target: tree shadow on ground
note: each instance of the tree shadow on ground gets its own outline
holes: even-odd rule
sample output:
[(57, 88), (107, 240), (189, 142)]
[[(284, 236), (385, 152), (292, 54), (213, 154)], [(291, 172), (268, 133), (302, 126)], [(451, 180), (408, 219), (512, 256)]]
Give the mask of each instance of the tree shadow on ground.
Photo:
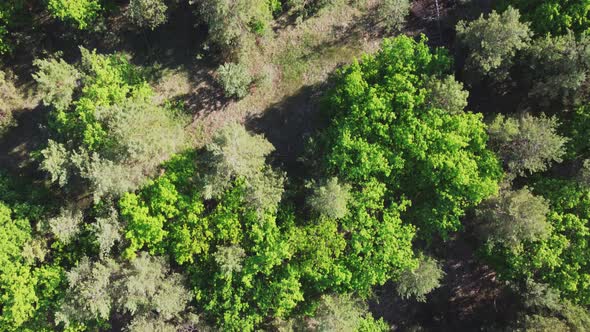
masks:
[(475, 256), (476, 244), (463, 232), (455, 235), (452, 239), (442, 244), (436, 255), (442, 258), (442, 267), (446, 274), (441, 283), (441, 287), (429, 294), (425, 303), (418, 302), (413, 299), (402, 300), (396, 293), (395, 284), (391, 282), (375, 290), (375, 298), (370, 304), (370, 308), (375, 317), (381, 317), (401, 331), (410, 330), (419, 326), (425, 331), (479, 331), (494, 327), (503, 328), (502, 324), (514, 320), (518, 311), (518, 302), (514, 293), (504, 284), (498, 280), (495, 272), (489, 267), (481, 263)]
[(305, 147), (307, 140), (318, 132), (324, 125), (320, 112), (320, 101), (323, 94), (329, 87), (329, 83), (303, 87), (294, 94), (271, 106), (264, 112), (259, 115), (248, 117), (245, 123), (247, 129), (259, 134), (263, 134), (274, 146), (276, 150), (273, 155), (274, 159), (282, 169), (286, 170), (290, 178), (302, 178), (313, 174), (313, 170), (306, 170), (306, 166), (301, 159), (305, 152)]
[(0, 168), (8, 171), (16, 175), (32, 177), (39, 179), (43, 176), (38, 169), (31, 155), (35, 151), (43, 147), (43, 145), (47, 140), (47, 134), (45, 130), (48, 112), (46, 107), (40, 105), (33, 109), (18, 110), (13, 113), (17, 124), (9, 130), (0, 140)]

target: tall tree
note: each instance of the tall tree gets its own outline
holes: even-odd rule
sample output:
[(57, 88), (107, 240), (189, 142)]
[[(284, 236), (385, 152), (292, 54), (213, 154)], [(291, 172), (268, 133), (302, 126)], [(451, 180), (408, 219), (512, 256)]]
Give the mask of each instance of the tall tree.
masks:
[(468, 50), (469, 53), (467, 67), (482, 76), (487, 76), (499, 81), (506, 79), (508, 76), (510, 67), (517, 52), (527, 47), (531, 39), (532, 35), (528, 23), (522, 23), (520, 20), (520, 13), (515, 9), (510, 6), (507, 10), (500, 14), (494, 11), (485, 19), (483, 15), (476, 20), (469, 22), (461, 21), (457, 24), (456, 28), (459, 39)]
[[(380, 51), (373, 56), (367, 56), (339, 72), (336, 88), (330, 94), (327, 111), (332, 117), (332, 123), (323, 137), (327, 151), (325, 155), (326, 171), (351, 184), (353, 188), (352, 218), (380, 218), (371, 212), (375, 205), (384, 211), (397, 210), (405, 221), (416, 225), (425, 237), (437, 233), (445, 236), (459, 228), (464, 209), (476, 204), (497, 190), (497, 181), (500, 175), (499, 165), (492, 152), (486, 149), (487, 137), (481, 115), (468, 112), (453, 113), (426, 102), (430, 79), (444, 77), (449, 71), (450, 60), (443, 50), (430, 51), (424, 39), (418, 42), (404, 36), (385, 40)], [(406, 198), (411, 201), (411, 205), (399, 204)], [(350, 226), (358, 224), (351, 219)]]
[(564, 35), (552, 37), (548, 36), (536, 39), (523, 54), (522, 65), (529, 81), (530, 87), (529, 97), (543, 105), (550, 105), (555, 102), (560, 106), (576, 105), (586, 96), (587, 92), (584, 86), (587, 81), (590, 68), (590, 38), (584, 35), (577, 37), (571, 32)]
[(543, 113), (538, 118), (527, 114), (517, 117), (506, 117), (500, 114), (493, 121), (489, 126), (490, 142), (492, 149), (498, 153), (509, 173), (520, 176), (546, 170), (554, 162), (560, 163), (565, 153), (565, 145), (569, 140), (557, 134), (558, 121), (556, 117), (546, 117)]
[(482, 221), (480, 233), (483, 238), (491, 245), (500, 244), (510, 248), (517, 247), (526, 241), (530, 241), (545, 240), (551, 231), (551, 227), (546, 219), (549, 209), (548, 202), (543, 198), (532, 194), (527, 187), (516, 191), (508, 190), (502, 190), (499, 195), (491, 198), (485, 201), (478, 207), (477, 214)]

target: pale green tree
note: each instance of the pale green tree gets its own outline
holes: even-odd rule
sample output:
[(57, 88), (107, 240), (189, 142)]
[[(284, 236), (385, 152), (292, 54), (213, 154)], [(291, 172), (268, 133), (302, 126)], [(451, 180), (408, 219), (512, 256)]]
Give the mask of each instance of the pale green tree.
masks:
[(48, 106), (52, 106), (60, 110), (64, 110), (68, 108), (72, 102), (73, 93), (78, 86), (81, 75), (79, 71), (73, 66), (67, 63), (62, 59), (38, 59), (33, 62), (37, 69), (33, 76), (38, 85), (38, 89), (42, 96), (44, 104)]
[(83, 324), (91, 322), (105, 322), (115, 313), (126, 316), (124, 323), (137, 331), (138, 326), (155, 326), (166, 327), (178, 320), (182, 319), (182, 314), (185, 310), (191, 297), (190, 293), (184, 286), (184, 279), (179, 273), (170, 272), (170, 268), (163, 257), (153, 257), (144, 252), (135, 259), (129, 262), (118, 263), (109, 259), (103, 262), (92, 262), (85, 258), (73, 269), (68, 272), (68, 288), (64, 302), (56, 315), (58, 322), (64, 322), (66, 326), (73, 324)]
[(419, 263), (417, 268), (413, 270), (405, 270), (397, 281), (397, 288), (396, 288), (398, 295), (404, 299), (413, 298), (420, 302), (426, 302), (426, 294), (439, 287), (445, 274), (440, 265), (434, 258), (420, 254), (418, 256)]
[(448, 75), (442, 79), (432, 78), (427, 82), (428, 95), (426, 101), (428, 106), (441, 109), (453, 114), (463, 113), (468, 104), (469, 91), (465, 90), (463, 84), (455, 80), (454, 76)]
[(199, 15), (204, 22), (208, 25), (209, 31), (209, 37), (212, 42), (225, 50), (231, 51), (235, 48), (237, 48), (243, 43), (243, 39), (248, 37), (252, 32), (259, 33), (264, 33), (268, 28), (269, 23), (272, 18), (270, 7), (268, 2), (264, 0), (203, 0), (190, 2), (196, 4)]
[(218, 68), (217, 73), (217, 79), (223, 88), (225, 94), (229, 97), (243, 98), (247, 95), (249, 86), (252, 81), (252, 78), (247, 69), (243, 64), (237, 63), (225, 63)]
[(520, 21), (520, 13), (515, 9), (509, 7), (507, 10), (500, 14), (494, 11), (485, 19), (483, 15), (476, 20), (470, 22), (460, 21), (456, 27), (458, 37), (469, 52), (468, 61), (468, 67), (481, 75), (488, 76), (498, 80), (506, 79), (508, 71), (513, 61), (513, 57), (521, 50), (528, 46), (532, 36), (528, 23), (524, 23)]
[(536, 39), (526, 51), (522, 61), (530, 80), (531, 88), (529, 94), (532, 99), (545, 105), (555, 102), (567, 105), (574, 104), (585, 95), (584, 84), (587, 80), (590, 69), (590, 38), (586, 35), (577, 37), (570, 31), (567, 35), (553, 37), (549, 36)]
[(550, 232), (550, 225), (547, 220), (546, 217), (549, 212), (549, 206), (547, 201), (543, 197), (533, 195), (527, 187), (515, 191), (507, 189), (500, 191), (499, 195), (491, 198), (485, 201), (478, 207), (477, 212), (478, 217), (482, 222), (480, 231), (482, 236), (493, 244), (497, 243), (509, 247), (516, 247), (524, 241), (534, 241), (546, 239)]
[(545, 170), (553, 163), (560, 163), (565, 153), (565, 145), (568, 139), (559, 135), (557, 131), (559, 123), (557, 117), (547, 117), (543, 114), (537, 117), (527, 114), (517, 117), (506, 117), (502, 115), (497, 115), (488, 128), (491, 148), (497, 153), (504, 162), (505, 167), (511, 174), (521, 176)]
[(65, 186), (68, 182), (71, 171), (70, 154), (63, 145), (50, 139), (46, 148), (41, 151), (43, 158), (40, 165), (40, 169), (48, 173), (50, 177), (51, 182), (56, 182), (61, 186)]
[(80, 231), (80, 225), (83, 219), (83, 215), (82, 211), (72, 207), (62, 208), (58, 215), (48, 220), (49, 229), (58, 240), (66, 244), (70, 242)]
[(118, 219), (118, 211), (114, 208), (110, 208), (104, 215), (96, 218), (96, 220), (92, 226), (99, 248), (99, 257), (103, 258), (103, 259), (108, 257), (111, 250), (114, 247), (115, 243), (121, 240), (121, 226)]
[(319, 214), (324, 215), (330, 218), (336, 218), (336, 219), (344, 217), (348, 212), (347, 204), (350, 198), (350, 191), (351, 189), (349, 185), (339, 183), (337, 177), (333, 177), (325, 182), (325, 184), (316, 186), (311, 196), (309, 197), (307, 202), (311, 209)]
[(250, 135), (243, 126), (236, 124), (230, 124), (222, 129), (216, 134), (211, 143), (207, 145), (206, 152), (202, 159), (204, 170), (201, 181), (204, 186), (203, 194), (206, 199), (218, 196), (232, 184), (232, 180), (240, 178), (244, 179), (248, 188), (248, 200), (259, 208), (263, 208), (267, 206), (275, 206), (280, 201), (283, 190), (283, 175), (275, 172), (266, 164), (266, 158), (274, 149), (273, 145), (260, 135)]
[(300, 331), (321, 332), (385, 332), (391, 329), (382, 319), (376, 320), (373, 318), (368, 310), (366, 303), (350, 294), (337, 295), (336, 293), (331, 295), (325, 295), (321, 297), (319, 304), (313, 317), (297, 317), (288, 321), (275, 321), (275, 325), (280, 332), (296, 332)]
[(216, 262), (219, 266), (221, 272), (228, 275), (234, 272), (240, 272), (242, 269), (242, 262), (245, 256), (245, 252), (244, 249), (236, 245), (231, 246), (224, 246), (217, 248), (217, 251), (213, 254)]
[(410, 12), (410, 0), (385, 0), (380, 3), (377, 9), (378, 18), (385, 27), (387, 31), (392, 32), (401, 30)]

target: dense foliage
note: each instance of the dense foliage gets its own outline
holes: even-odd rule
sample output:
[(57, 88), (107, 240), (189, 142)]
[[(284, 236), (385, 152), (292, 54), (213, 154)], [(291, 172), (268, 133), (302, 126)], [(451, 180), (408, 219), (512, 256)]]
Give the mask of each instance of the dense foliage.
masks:
[[(546, 215), (548, 226), (535, 226), (532, 230), (519, 236), (519, 242), (515, 244), (510, 241), (503, 241), (496, 245), (487, 246), (485, 254), (494, 262), (503, 276), (511, 279), (520, 278), (531, 278), (539, 282), (546, 283), (558, 290), (566, 297), (577, 303), (588, 305), (590, 301), (588, 282), (590, 276), (588, 266), (588, 252), (587, 248), (589, 231), (589, 211), (590, 196), (587, 188), (583, 188), (575, 182), (562, 180), (549, 179), (541, 181), (535, 185), (535, 192), (549, 201), (549, 210)], [(536, 218), (540, 220), (527, 222), (519, 221), (522, 226), (535, 222), (543, 222), (544, 216), (541, 210), (538, 217), (528, 216), (528, 218)], [(535, 200), (531, 197), (525, 203), (528, 209), (534, 209)], [(539, 231), (538, 235), (532, 234)]]
[[(52, 182), (56, 182), (63, 187), (77, 178), (85, 179), (96, 200), (106, 195), (117, 195), (136, 188), (143, 183), (146, 175), (152, 173), (158, 165), (170, 155), (184, 146), (182, 125), (169, 111), (151, 102), (152, 90), (143, 79), (139, 71), (120, 55), (101, 55), (82, 49), (82, 59), (79, 70), (61, 60), (43, 60), (36, 62), (40, 70), (35, 76), (44, 95), (43, 101), (53, 107), (50, 123), (53, 134), (42, 154), (41, 168), (50, 174)], [(73, 101), (73, 94), (78, 94), (77, 100)], [(77, 86), (80, 77), (82, 82), (81, 87)]]
[(80, 332), (299, 331), (383, 332), (393, 330), (590, 331), (590, 136), (588, 4), (580, 0), (502, 0), (491, 5), (467, 0), (438, 2), (398, 0), (369, 1), (301, 0), (0, 0), (0, 331)]
[(500, 171), (496, 158), (486, 147), (487, 135), (481, 115), (468, 112), (457, 113), (456, 107), (446, 110), (426, 102), (428, 82), (432, 80), (443, 79), (449, 70), (450, 60), (444, 50), (430, 51), (423, 40), (418, 42), (404, 36), (384, 41), (382, 49), (374, 56), (368, 56), (341, 71), (339, 78), (340, 83), (329, 99), (332, 123), (325, 136), (327, 149), (326, 158), (327, 172), (333, 174), (355, 186), (353, 200), (358, 202), (371, 198), (364, 204), (357, 204), (351, 215), (366, 214), (373, 223), (380, 224), (378, 217), (369, 213), (375, 205), (399, 211), (405, 221), (416, 225), (425, 237), (438, 233), (444, 237), (460, 228), (459, 218), (464, 214), (464, 210), (496, 192)]
[(524, 49), (530, 40), (532, 33), (529, 28), (528, 24), (520, 22), (520, 12), (509, 6), (507, 10), (500, 14), (493, 12), (484, 18), (483, 14), (476, 20), (470, 22), (460, 21), (456, 27), (458, 36), (464, 45), (469, 49), (468, 66), (482, 76), (489, 76), (496, 80), (501, 80), (506, 78), (513, 58), (519, 50)]
[(501, 0), (499, 6), (502, 8), (508, 5), (512, 6), (520, 10), (523, 14), (526, 20), (530, 21), (534, 30), (538, 33), (543, 35), (548, 33), (553, 35), (564, 34), (571, 30), (581, 34), (587, 33), (590, 26), (590, 20), (588, 4), (583, 0)]
[(80, 29), (86, 29), (90, 27), (96, 19), (102, 7), (100, 0), (48, 0), (47, 7), (50, 13), (55, 17), (61, 20), (73, 23), (76, 26)]

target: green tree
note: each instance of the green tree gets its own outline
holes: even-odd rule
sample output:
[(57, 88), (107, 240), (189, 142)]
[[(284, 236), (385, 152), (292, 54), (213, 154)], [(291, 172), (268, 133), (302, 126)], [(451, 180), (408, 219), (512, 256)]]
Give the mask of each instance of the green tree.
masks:
[[(55, 107), (50, 116), (51, 137), (47, 148), (42, 151), (43, 159), (40, 167), (51, 174), (51, 180), (65, 187), (72, 178), (83, 179), (97, 201), (106, 196), (112, 195), (116, 196), (136, 188), (145, 182), (146, 175), (152, 174), (160, 164), (176, 151), (184, 147), (184, 132), (181, 122), (172, 114), (162, 107), (153, 103), (151, 99), (152, 91), (143, 78), (139, 69), (133, 66), (123, 57), (116, 55), (104, 56), (82, 49), (82, 59), (80, 66), (82, 85), (75, 93), (80, 96), (67, 108), (68, 103), (61, 96), (57, 102), (65, 107)], [(52, 65), (63, 66), (64, 62), (53, 62)], [(53, 82), (46, 89), (53, 91)], [(68, 89), (67, 95), (71, 96), (71, 89)], [(36, 77), (48, 77), (40, 74)]]
[(131, 21), (140, 28), (148, 28), (153, 30), (167, 21), (167, 8), (168, 8), (163, 0), (131, 0), (128, 9), (128, 15)]
[[(403, 220), (415, 224), (426, 238), (435, 232), (445, 236), (459, 228), (464, 209), (477, 204), (483, 199), (496, 192), (500, 171), (498, 163), (492, 152), (486, 149), (487, 136), (481, 115), (468, 112), (456, 114), (427, 105), (427, 81), (435, 77), (443, 78), (448, 73), (450, 60), (443, 50), (430, 51), (424, 39), (418, 42), (404, 36), (385, 40), (381, 50), (373, 56), (365, 56), (361, 63), (356, 62), (342, 70), (338, 75), (336, 87), (331, 93), (327, 103), (332, 123), (323, 135), (325, 154), (326, 171), (351, 185), (356, 208), (361, 210), (351, 209), (351, 215), (359, 219), (358, 214), (367, 214), (374, 218), (371, 205), (364, 205), (368, 210), (362, 211), (363, 202), (370, 202), (383, 211), (399, 210)], [(411, 201), (411, 206), (402, 203), (406, 197)]]
[(236, 1), (222, 0), (207, 0), (203, 1), (195, 2), (197, 6), (197, 10), (201, 18), (207, 25), (209, 29), (209, 37), (212, 42), (225, 50), (231, 51), (238, 48), (251, 34), (251, 32), (262, 33), (268, 29), (268, 25), (272, 17), (271, 8), (268, 1), (262, 0), (240, 0)]
[(577, 38), (573, 33), (570, 32), (562, 36), (538, 38), (532, 44), (524, 53), (523, 60), (523, 65), (526, 69), (531, 86), (529, 96), (544, 105), (549, 105), (552, 101), (565, 105), (577, 104), (586, 94), (584, 87), (590, 68), (590, 38), (584, 35)]
[(2, 315), (0, 315), (0, 329), (7, 331), (15, 331), (34, 314), (35, 309), (38, 298), (35, 292), (35, 288), (37, 281), (30, 267), (22, 256), (22, 251), (27, 242), (31, 240), (31, 227), (27, 219), (16, 217), (11, 209), (4, 203), (0, 201), (0, 306), (2, 309)]
[(47, 7), (50, 13), (55, 17), (63, 21), (71, 22), (80, 29), (87, 29), (96, 19), (102, 8), (99, 0), (48, 0)]
[(535, 194), (543, 196), (549, 203), (550, 210), (547, 216), (547, 221), (550, 225), (549, 233), (545, 236), (522, 241), (519, 246), (509, 247), (504, 245), (488, 246), (483, 248), (484, 255), (500, 274), (502, 278), (518, 281), (530, 279), (535, 282), (548, 284), (552, 288), (558, 290), (563, 298), (570, 300), (575, 303), (587, 306), (590, 302), (589, 288), (586, 287), (590, 273), (587, 245), (590, 234), (589, 222), (590, 218), (590, 202), (588, 189), (573, 181), (550, 179), (544, 179), (534, 185)]
[(478, 19), (471, 22), (460, 21), (456, 27), (458, 37), (469, 52), (467, 67), (472, 70), (483, 76), (488, 76), (500, 81), (508, 77), (508, 72), (513, 62), (513, 59), (517, 52), (527, 47), (531, 39), (532, 34), (527, 23), (520, 22), (520, 15), (517, 9), (510, 7), (500, 15), (494, 11), (486, 18), (482, 15)]
[(560, 163), (565, 153), (565, 145), (569, 140), (557, 134), (558, 121), (556, 117), (547, 118), (543, 113), (538, 117), (525, 114), (518, 117), (506, 117), (498, 114), (487, 129), (490, 135), (490, 146), (503, 161), (506, 168), (511, 174), (521, 176), (545, 170), (554, 162)]
[(441, 281), (444, 276), (444, 273), (438, 262), (433, 258), (421, 254), (417, 256), (419, 261), (417, 269), (411, 270), (406, 270), (397, 281), (397, 292), (399, 296), (405, 299), (412, 297), (416, 298), (417, 301), (422, 302), (426, 301), (426, 295), (440, 286)]
[(25, 5), (26, 1), (22, 0), (14, 0), (10, 1), (3, 1), (0, 5), (0, 56), (11, 52), (13, 48), (11, 44), (12, 40), (10, 32), (13, 32), (16, 28), (20, 28), (22, 24), (18, 18), (25, 12)]
[[(187, 267), (191, 274), (196, 301), (204, 308), (205, 315), (220, 328), (229, 331), (253, 331), (270, 318), (287, 318), (297, 306), (310, 307), (314, 297), (332, 291), (342, 292), (355, 291), (367, 295), (374, 284), (383, 283), (400, 271), (415, 264), (411, 247), (414, 228), (402, 225), (397, 208), (382, 212), (384, 220), (379, 220), (363, 212), (383, 205), (382, 194), (373, 200), (366, 197), (362, 201), (350, 203), (364, 206), (355, 215), (339, 221), (323, 217), (302, 223), (289, 207), (277, 206), (278, 200), (262, 209), (250, 203), (251, 192), (245, 176), (230, 176), (230, 182), (224, 185), (224, 191), (204, 200), (201, 171), (209, 175), (207, 168), (194, 161), (198, 158), (195, 153), (187, 153), (174, 158), (164, 166), (166, 172), (136, 194), (127, 194), (120, 200), (121, 216), (126, 226), (125, 233), (129, 246), (125, 253), (131, 258), (139, 250), (148, 250), (154, 253), (169, 253), (177, 263)], [(264, 151), (236, 149), (245, 154), (232, 165), (260, 165)], [(262, 138), (249, 136), (248, 140), (256, 141)], [(258, 159), (249, 156), (259, 154)]]
[(565, 119), (561, 132), (571, 138), (571, 139), (567, 141), (567, 152), (566, 157), (567, 159), (586, 158), (590, 157), (590, 144), (587, 139), (588, 135), (590, 135), (590, 105), (584, 104), (574, 109), (571, 113), (571, 117)]

